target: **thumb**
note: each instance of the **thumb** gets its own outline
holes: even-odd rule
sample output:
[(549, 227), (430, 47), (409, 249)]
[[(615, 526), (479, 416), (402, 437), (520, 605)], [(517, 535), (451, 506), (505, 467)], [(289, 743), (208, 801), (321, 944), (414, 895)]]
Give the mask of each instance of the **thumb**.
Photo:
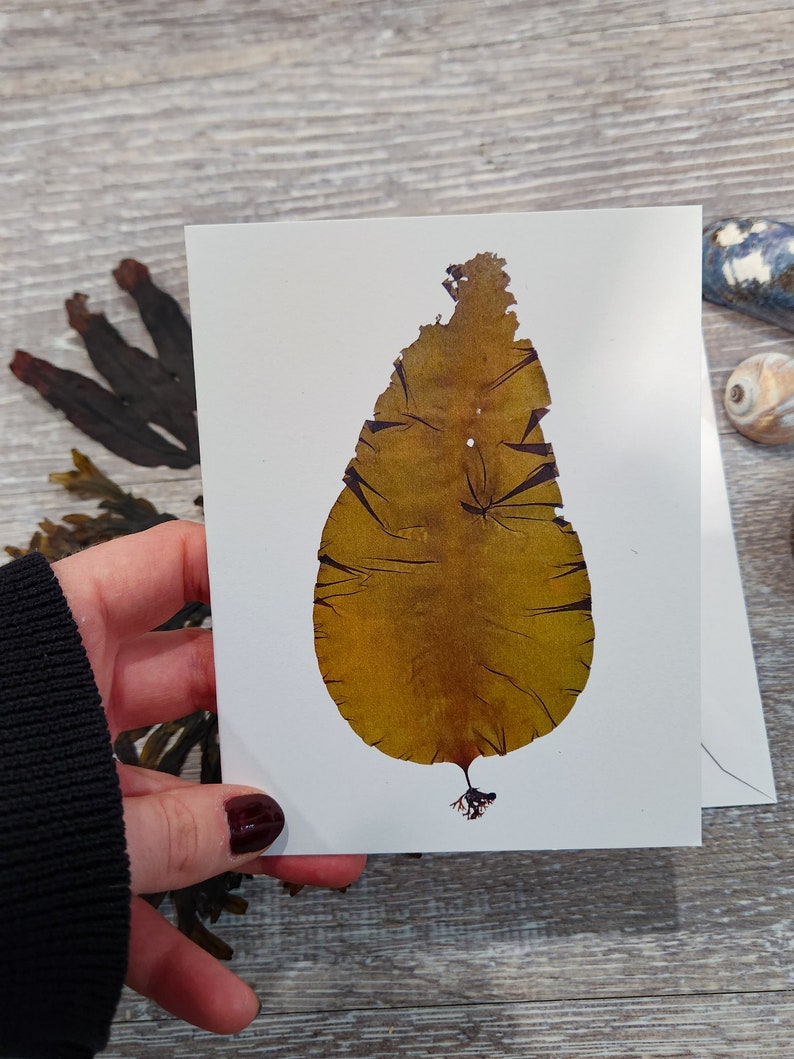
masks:
[(284, 828), (284, 814), (277, 802), (266, 794), (248, 787), (188, 783), (153, 793), (124, 798), (124, 815), (133, 893), (151, 893), (183, 888), (227, 871), (236, 870), (274, 842)]

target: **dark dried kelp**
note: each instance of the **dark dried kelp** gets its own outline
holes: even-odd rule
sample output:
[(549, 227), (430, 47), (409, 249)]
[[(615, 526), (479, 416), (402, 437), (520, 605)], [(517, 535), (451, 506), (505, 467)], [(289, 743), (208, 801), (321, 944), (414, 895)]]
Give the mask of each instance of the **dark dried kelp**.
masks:
[(238, 873), (227, 872), (195, 885), (170, 893), (177, 917), (177, 925), (181, 932), (218, 959), (229, 960), (233, 957), (233, 948), (207, 928), (201, 920), (209, 919), (212, 924), (216, 923), (222, 912), (238, 915), (244, 915), (249, 904), (242, 896), (231, 892), (240, 886), (243, 878), (252, 878)]
[[(124, 763), (164, 772), (176, 776), (180, 775), (192, 750), (198, 746), (209, 753), (206, 763), (202, 760), (203, 782), (220, 782), (220, 760), (217, 751), (217, 717), (207, 711), (195, 711), (179, 719), (159, 724), (153, 729), (139, 729), (132, 733), (123, 733), (117, 742), (116, 753)], [(139, 751), (136, 745), (145, 736), (146, 740)]]
[(171, 444), (148, 426), (146, 422), (134, 409), (120, 398), (91, 379), (71, 370), (61, 368), (21, 350), (16, 350), (10, 369), (19, 380), (33, 387), (54, 407), (64, 412), (67, 418), (85, 434), (102, 444), (110, 451), (141, 466), (154, 467), (163, 465), (185, 470), (197, 461), (193, 456)]
[[(190, 326), (174, 299), (154, 285), (144, 264), (126, 258), (114, 273), (120, 286), (131, 293), (158, 349), (158, 359), (128, 344), (102, 313), (88, 312), (86, 295), (77, 293), (65, 303), (70, 324), (82, 337), (93, 364), (109, 383), (110, 390), (77, 372), (58, 367), (18, 349), (10, 366), (17, 378), (36, 389), (52, 405), (62, 411), (75, 426), (116, 454), (141, 466), (185, 469), (198, 464), (199, 456)], [(160, 430), (167, 431), (173, 441), (161, 435)]]
[(156, 286), (151, 279), (148, 267), (133, 259), (129, 258), (123, 260), (113, 274), (118, 286), (133, 297), (136, 302), (142, 320), (153, 341), (162, 365), (180, 382), (189, 396), (195, 410), (196, 404), (191, 328), (178, 303), (173, 297)]
[(194, 403), (180, 382), (166, 370), (162, 363), (139, 348), (129, 345), (103, 314), (89, 312), (86, 295), (77, 293), (65, 303), (70, 325), (81, 335), (91, 361), (125, 405), (131, 406), (144, 421), (159, 425), (181, 442), (194, 463), (198, 461), (198, 435)]

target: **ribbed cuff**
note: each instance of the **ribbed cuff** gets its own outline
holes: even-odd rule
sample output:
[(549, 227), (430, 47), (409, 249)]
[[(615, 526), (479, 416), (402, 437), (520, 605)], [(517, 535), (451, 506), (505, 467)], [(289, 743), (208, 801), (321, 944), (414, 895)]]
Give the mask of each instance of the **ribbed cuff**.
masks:
[(83, 645), (61, 589), (46, 560), (36, 552), (0, 568), (0, 927), (0, 988), (3, 1016), (0, 1020), (0, 1055), (86, 1057), (105, 1047), (126, 970), (129, 933), (129, 876), (120, 791), (104, 712)]

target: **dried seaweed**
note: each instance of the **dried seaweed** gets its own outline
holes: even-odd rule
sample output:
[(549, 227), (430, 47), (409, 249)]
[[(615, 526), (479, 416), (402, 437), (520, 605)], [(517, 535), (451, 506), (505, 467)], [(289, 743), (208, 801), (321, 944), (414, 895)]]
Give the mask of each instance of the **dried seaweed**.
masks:
[(515, 338), (518, 325), (503, 259), (486, 252), (449, 269), (445, 286), (457, 304), (449, 322), (421, 326), (419, 338), (399, 354), (388, 386), (375, 403), (373, 418), (364, 422), (354, 456), (343, 475), (344, 486), (322, 531), (314, 614), (316, 654), (325, 683), (342, 716), (366, 744), (393, 758), (429, 765), (448, 761), (462, 768), (468, 790), (452, 805), (475, 821), (496, 797), (472, 786), (468, 770), (477, 757), (503, 756), (549, 733), (565, 719), (588, 680), (594, 640), (589, 578), (578, 535), (559, 511), (562, 504), (555, 456), (540, 424), (551, 402), (546, 379), (533, 343)]
[(153, 341), (162, 365), (183, 385), (192, 402), (192, 407), (196, 408), (196, 401), (191, 328), (177, 300), (153, 284), (147, 266), (129, 257), (123, 260), (113, 274), (118, 286), (133, 297), (136, 302), (142, 320)]
[(237, 915), (244, 915), (249, 904), (241, 895), (230, 892), (240, 887), (243, 878), (252, 878), (241, 874), (227, 872), (199, 884), (176, 891), (171, 895), (177, 917), (177, 926), (185, 935), (220, 960), (231, 960), (233, 953), (233, 948), (207, 928), (201, 920), (208, 918), (212, 924), (216, 923), (221, 913), (226, 912)]
[[(26, 549), (7, 545), (6, 552), (14, 558), (33, 550), (39, 551), (52, 562), (97, 543), (144, 530), (176, 516), (160, 511), (148, 500), (126, 492), (98, 469), (89, 458), (77, 450), (72, 450), (72, 457), (75, 469), (50, 475), (50, 480), (81, 499), (98, 500), (99, 515), (67, 514), (57, 523), (45, 518)], [(115, 754), (122, 763), (153, 769), (173, 775), (180, 775), (192, 752), (196, 751), (200, 761), (200, 779), (202, 783), (218, 783), (221, 779), (217, 716), (207, 711), (195, 711), (180, 719), (119, 734), (114, 744)], [(215, 923), (223, 910), (239, 915), (245, 912), (247, 903), (242, 897), (231, 892), (240, 886), (242, 876), (238, 873), (225, 873), (201, 883), (170, 893), (180, 930), (219, 959), (230, 959), (234, 950), (201, 922), (204, 917)], [(161, 626), (161, 630), (200, 626), (210, 615), (210, 606), (197, 601), (188, 603), (175, 615)], [(152, 904), (158, 907), (167, 894), (146, 895)]]
[(21, 350), (16, 350), (10, 366), (13, 373), (21, 381), (33, 387), (55, 408), (63, 411), (68, 419), (85, 434), (103, 445), (111, 452), (141, 466), (154, 467), (163, 465), (178, 469), (187, 469), (196, 463), (196, 458), (172, 444), (151, 428), (132, 406), (91, 379), (69, 369), (63, 369)]
[[(221, 778), (217, 717), (206, 711), (195, 711), (178, 720), (122, 734), (115, 741), (115, 752), (122, 762), (176, 775), (180, 774), (191, 752), (197, 749), (200, 753), (202, 783), (219, 783)], [(166, 893), (143, 895), (155, 907), (159, 907), (166, 896), (170, 897), (176, 915), (178, 929), (218, 959), (229, 960), (233, 954), (233, 948), (207, 928), (202, 920), (208, 918), (213, 925), (224, 911), (237, 915), (245, 914), (248, 902), (241, 896), (233, 893), (248, 876), (227, 872), (188, 887)], [(140, 750), (135, 745), (145, 739)]]
[(89, 458), (74, 448), (72, 454), (75, 470), (50, 474), (49, 479), (80, 498), (98, 500), (101, 514), (93, 516), (86, 514), (66, 514), (59, 525), (44, 518), (26, 548), (6, 546), (5, 551), (15, 558), (32, 551), (40, 551), (51, 563), (92, 545), (143, 530), (175, 518), (172, 514), (160, 512), (149, 501), (124, 491), (114, 482), (102, 473)]
[(70, 325), (80, 334), (93, 365), (107, 381), (124, 404), (133, 408), (144, 421), (158, 425), (166, 430), (183, 444), (194, 463), (198, 463), (198, 435), (194, 402), (181, 384), (164, 366), (161, 362), (139, 348), (129, 345), (103, 314), (89, 312), (87, 295), (76, 293), (66, 303)]
[[(109, 389), (76, 371), (61, 368), (21, 350), (16, 351), (10, 368), (19, 380), (35, 388), (54, 407), (61, 410), (75, 426), (116, 454), (141, 466), (186, 469), (199, 463), (199, 454), (190, 326), (175, 300), (153, 284), (146, 266), (132, 259), (125, 259), (113, 273), (120, 287), (131, 294), (159, 352), (157, 358), (127, 343), (102, 313), (89, 312), (86, 295), (77, 293), (65, 302), (70, 325), (81, 335), (92, 363), (109, 384)], [(160, 433), (165, 430), (172, 440)]]
[[(177, 302), (153, 283), (146, 266), (128, 257), (113, 273), (120, 288), (131, 294), (158, 353), (158, 359), (128, 344), (102, 313), (88, 312), (86, 295), (76, 294), (66, 303), (70, 323), (82, 337), (89, 356), (112, 390), (74, 371), (60, 368), (18, 349), (10, 368), (19, 379), (34, 388), (85, 434), (104, 445), (110, 451), (141, 466), (186, 469), (199, 462), (194, 410), (196, 406), (190, 325)], [(124, 491), (79, 450), (72, 449), (73, 470), (50, 474), (50, 480), (81, 499), (97, 501), (99, 514), (70, 513), (57, 522), (44, 518), (26, 547), (6, 546), (5, 551), (14, 558), (36, 549), (52, 562), (98, 543), (147, 529), (176, 516), (160, 511), (148, 500)], [(178, 720), (119, 734), (113, 746), (119, 761), (179, 775), (194, 752), (199, 760), (201, 783), (216, 783), (222, 780), (216, 715), (198, 710)], [(248, 902), (235, 892), (247, 876), (229, 872), (182, 890), (147, 896), (156, 908), (170, 895), (179, 930), (219, 959), (230, 960), (234, 950), (205, 926), (204, 918), (214, 924), (222, 912), (244, 914)], [(208, 604), (189, 602), (161, 626), (161, 630), (200, 626), (211, 616)], [(167, 432), (185, 448), (168, 441), (150, 423)], [(193, 502), (202, 507), (201, 496)], [(298, 884), (290, 892), (304, 889)]]

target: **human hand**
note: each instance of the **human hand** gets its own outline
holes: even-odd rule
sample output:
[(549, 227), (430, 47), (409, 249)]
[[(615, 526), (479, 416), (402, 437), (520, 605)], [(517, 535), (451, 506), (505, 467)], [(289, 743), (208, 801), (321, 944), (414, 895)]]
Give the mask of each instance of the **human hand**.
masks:
[[(103, 544), (57, 562), (53, 567), (77, 624), (102, 698), (111, 734), (179, 718), (192, 710), (214, 710), (215, 684), (211, 631), (200, 629), (151, 632), (189, 601), (209, 601), (204, 527), (191, 522), (169, 522), (147, 531)], [(202, 785), (161, 773), (118, 763), (133, 895), (180, 889), (229, 870), (268, 875), (296, 883), (341, 887), (353, 881), (364, 868), (365, 856), (285, 856), (251, 860), (252, 855), (273, 842), (283, 826), (283, 813), (273, 800), (250, 788), (225, 784)], [(260, 1005), (254, 992), (225, 966), (184, 936), (141, 897), (133, 896), (127, 984), (175, 1015), (204, 1029), (219, 1033), (236, 1033), (257, 1015)]]

